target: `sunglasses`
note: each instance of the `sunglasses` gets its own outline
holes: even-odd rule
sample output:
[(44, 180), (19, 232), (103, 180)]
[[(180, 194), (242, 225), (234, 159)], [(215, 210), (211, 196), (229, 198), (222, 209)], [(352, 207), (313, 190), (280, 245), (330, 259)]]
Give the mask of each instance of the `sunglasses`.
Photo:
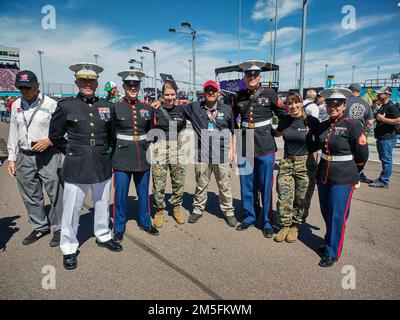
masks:
[(212, 94), (210, 93), (214, 94), (218, 92), (219, 91), (214, 88), (207, 88), (203, 91), (207, 94)]
[(260, 72), (256, 71), (248, 71), (250, 72), (245, 72), (245, 76), (248, 77), (258, 77), (260, 74)]
[(20, 86), (18, 88), (20, 91), (25, 90), (30, 90), (34, 87)]

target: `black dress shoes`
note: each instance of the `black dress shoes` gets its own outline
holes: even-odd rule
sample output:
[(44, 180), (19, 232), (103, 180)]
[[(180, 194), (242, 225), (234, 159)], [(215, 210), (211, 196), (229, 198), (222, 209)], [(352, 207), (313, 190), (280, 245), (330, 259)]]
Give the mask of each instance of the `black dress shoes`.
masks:
[(241, 231), (243, 231), (247, 229), (252, 226), (253, 226), (253, 224), (249, 224), (243, 221), (244, 222), (242, 222), (237, 226), (236, 230)]
[(74, 254), (64, 255), (63, 258), (63, 265), (65, 269), (70, 270), (77, 268), (77, 255), (75, 252)]
[(50, 242), (50, 247), (56, 247), (60, 245), (60, 235), (61, 231), (60, 230), (53, 232), (53, 237)]
[(273, 228), (264, 228), (263, 230), (263, 234), (265, 238), (272, 238), (274, 234)]
[(23, 245), (27, 245), (31, 244), (35, 242), (41, 238), (49, 234), (50, 232), (50, 230), (44, 231), (38, 231), (34, 230), (24, 239), (23, 239), (22, 243)]
[(111, 251), (115, 252), (119, 252), (123, 250), (122, 246), (118, 243), (112, 239), (109, 240), (105, 242), (99, 242), (96, 238), (96, 243), (98, 246), (106, 248), (110, 250)]
[(319, 266), (324, 267), (330, 267), (334, 265), (334, 263), (338, 261), (336, 258), (333, 258), (327, 255), (323, 256), (319, 263)]
[(140, 229), (150, 234), (150, 235), (157, 236), (159, 235), (159, 231), (153, 226), (148, 227), (144, 227), (140, 226)]

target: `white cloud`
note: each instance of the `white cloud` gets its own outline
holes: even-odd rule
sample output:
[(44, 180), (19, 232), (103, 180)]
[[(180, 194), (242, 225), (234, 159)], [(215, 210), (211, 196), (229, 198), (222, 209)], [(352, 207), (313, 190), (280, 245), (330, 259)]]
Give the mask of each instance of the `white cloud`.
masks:
[[(277, 30), (277, 46), (282, 47), (284, 47), (289, 46), (298, 41), (300, 41), (301, 30), (300, 28), (292, 27), (284, 27)], [(271, 32), (266, 32), (263, 37), (260, 43), (259, 42), (259, 46), (262, 46), (269, 45), (271, 40)], [(274, 38), (274, 32), (272, 32), (272, 41)]]
[[(253, 8), (251, 18), (256, 21), (261, 20), (267, 20), (275, 17), (275, 0), (258, 0)], [(282, 19), (282, 18), (290, 15), (302, 8), (302, 0), (278, 0), (278, 20)]]

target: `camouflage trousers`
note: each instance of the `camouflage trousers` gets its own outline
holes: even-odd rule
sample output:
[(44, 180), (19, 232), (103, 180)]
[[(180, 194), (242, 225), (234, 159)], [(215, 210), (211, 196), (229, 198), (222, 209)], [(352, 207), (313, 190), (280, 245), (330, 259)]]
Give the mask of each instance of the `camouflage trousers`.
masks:
[(182, 145), (181, 141), (173, 140), (168, 141), (164, 140), (161, 140), (153, 145), (152, 164), (153, 194), (154, 198), (154, 205), (157, 210), (161, 210), (166, 207), (165, 198), (164, 200), (168, 171), (169, 169), (172, 188), (172, 195), (170, 203), (174, 206), (180, 206), (182, 203), (184, 189), (185, 175), (185, 165), (181, 163), (182, 157), (181, 153)]
[(234, 216), (233, 198), (232, 193), (231, 182), (232, 164), (230, 163), (215, 164), (195, 163), (196, 187), (194, 196), (193, 212), (197, 214), (202, 214), (205, 208), (208, 192), (208, 187), (212, 173), (214, 173), (219, 190), (219, 201), (221, 212), (226, 216)]
[(304, 223), (308, 215), (312, 196), (315, 188), (316, 166), (316, 162), (311, 155), (306, 158), (300, 160), (284, 159), (280, 160), (280, 169), (277, 178), (277, 190), (278, 196), (277, 207), (280, 223), (284, 226), (290, 226), (294, 224), (299, 224)]

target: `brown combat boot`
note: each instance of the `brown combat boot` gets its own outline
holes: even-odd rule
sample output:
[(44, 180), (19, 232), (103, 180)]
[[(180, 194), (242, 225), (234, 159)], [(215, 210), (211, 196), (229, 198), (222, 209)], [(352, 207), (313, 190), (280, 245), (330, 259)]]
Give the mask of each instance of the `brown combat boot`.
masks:
[(286, 238), (286, 240), (288, 243), (292, 243), (296, 241), (298, 238), (298, 226), (296, 225), (291, 227), (289, 232)]
[(277, 242), (281, 242), (285, 241), (286, 238), (290, 230), (290, 227), (283, 227), (278, 233), (275, 237), (274, 240)]
[(163, 225), (163, 210), (161, 209), (159, 210), (157, 210), (157, 211), (154, 218), (154, 227), (157, 228), (161, 228)]
[(181, 213), (180, 208), (180, 206), (174, 206), (173, 211), (173, 216), (176, 220), (178, 224), (184, 224), (185, 222), (185, 217), (183, 213)]

